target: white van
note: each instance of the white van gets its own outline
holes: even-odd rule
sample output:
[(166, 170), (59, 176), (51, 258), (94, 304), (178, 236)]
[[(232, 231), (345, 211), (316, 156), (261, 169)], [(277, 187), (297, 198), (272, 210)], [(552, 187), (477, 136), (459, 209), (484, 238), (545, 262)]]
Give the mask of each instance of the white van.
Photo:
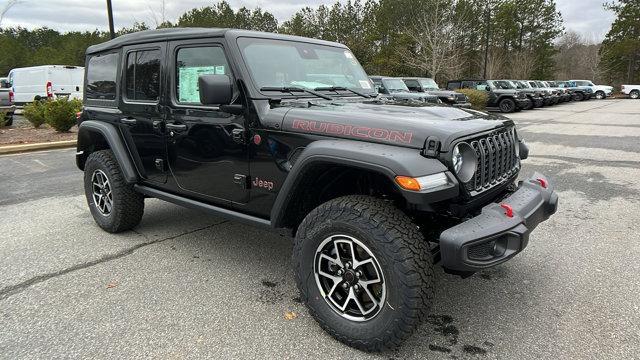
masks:
[(42, 66), (29, 67), (12, 69), (9, 73), (9, 82), (11, 83), (14, 96), (14, 101), (18, 106), (36, 100), (47, 98), (67, 97), (71, 99), (82, 99), (83, 95), (84, 73), (84, 68), (82, 67), (59, 65), (46, 65)]

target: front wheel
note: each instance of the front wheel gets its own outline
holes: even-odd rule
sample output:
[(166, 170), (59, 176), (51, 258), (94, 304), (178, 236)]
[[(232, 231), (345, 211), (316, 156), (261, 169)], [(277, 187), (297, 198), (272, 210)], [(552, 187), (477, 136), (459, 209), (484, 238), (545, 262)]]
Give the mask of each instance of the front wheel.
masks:
[(582, 93), (578, 92), (573, 94), (573, 100), (576, 101), (583, 101), (584, 99), (584, 95)]
[(104, 230), (111, 233), (115, 233), (128, 230), (138, 225), (141, 220), (144, 209), (144, 197), (133, 189), (133, 186), (125, 181), (119, 166), (111, 150), (102, 150), (91, 153), (86, 161), (84, 171), (84, 187), (88, 205), (95, 222)]
[(504, 98), (506, 99), (501, 100), (499, 104), (499, 108), (502, 113), (511, 113), (515, 111), (516, 109), (516, 104), (514, 100), (509, 98)]
[(299, 228), (296, 236), (293, 255), (293, 262), (298, 289), (311, 314), (324, 330), (343, 343), (365, 351), (380, 351), (397, 347), (410, 336), (427, 314), (433, 298), (433, 266), (427, 243), (415, 224), (403, 213), (389, 202), (366, 196), (347, 196), (332, 200), (319, 206), (306, 216)]
[(596, 93), (596, 99), (601, 100), (605, 98), (606, 98), (606, 96), (604, 92), (603, 91), (599, 91), (597, 92)]
[(630, 98), (633, 99), (639, 99), (640, 97), (640, 91), (636, 90), (635, 90), (630, 93)]

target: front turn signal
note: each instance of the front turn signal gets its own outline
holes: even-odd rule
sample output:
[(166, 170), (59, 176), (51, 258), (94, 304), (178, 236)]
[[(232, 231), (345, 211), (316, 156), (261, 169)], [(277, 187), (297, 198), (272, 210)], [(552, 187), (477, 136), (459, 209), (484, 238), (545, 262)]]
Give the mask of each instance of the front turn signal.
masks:
[(420, 191), (421, 189), (420, 185), (417, 179), (413, 178), (414, 177), (401, 176), (397, 176), (396, 175), (395, 180), (398, 185), (404, 189), (414, 191)]

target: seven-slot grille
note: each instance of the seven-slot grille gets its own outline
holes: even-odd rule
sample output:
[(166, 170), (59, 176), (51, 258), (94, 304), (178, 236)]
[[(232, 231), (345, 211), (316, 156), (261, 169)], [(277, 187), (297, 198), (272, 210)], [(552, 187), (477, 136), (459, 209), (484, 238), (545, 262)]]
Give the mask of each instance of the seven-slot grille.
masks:
[(472, 179), (465, 185), (468, 191), (482, 192), (496, 185), (501, 183), (517, 173), (520, 165), (519, 160), (516, 154), (515, 146), (518, 146), (515, 135), (514, 128), (499, 131), (486, 136), (470, 140), (469, 143), (475, 151), (478, 160), (475, 173)]

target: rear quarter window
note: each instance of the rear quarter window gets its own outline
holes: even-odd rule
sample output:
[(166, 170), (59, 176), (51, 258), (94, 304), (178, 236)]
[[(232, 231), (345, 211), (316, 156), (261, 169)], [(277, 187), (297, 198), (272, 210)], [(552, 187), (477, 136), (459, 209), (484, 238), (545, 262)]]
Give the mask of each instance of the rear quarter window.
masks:
[(116, 88), (117, 68), (119, 61), (119, 53), (109, 53), (92, 56), (88, 61), (87, 66), (87, 75), (85, 95), (86, 95), (87, 99), (102, 100), (116, 100)]

